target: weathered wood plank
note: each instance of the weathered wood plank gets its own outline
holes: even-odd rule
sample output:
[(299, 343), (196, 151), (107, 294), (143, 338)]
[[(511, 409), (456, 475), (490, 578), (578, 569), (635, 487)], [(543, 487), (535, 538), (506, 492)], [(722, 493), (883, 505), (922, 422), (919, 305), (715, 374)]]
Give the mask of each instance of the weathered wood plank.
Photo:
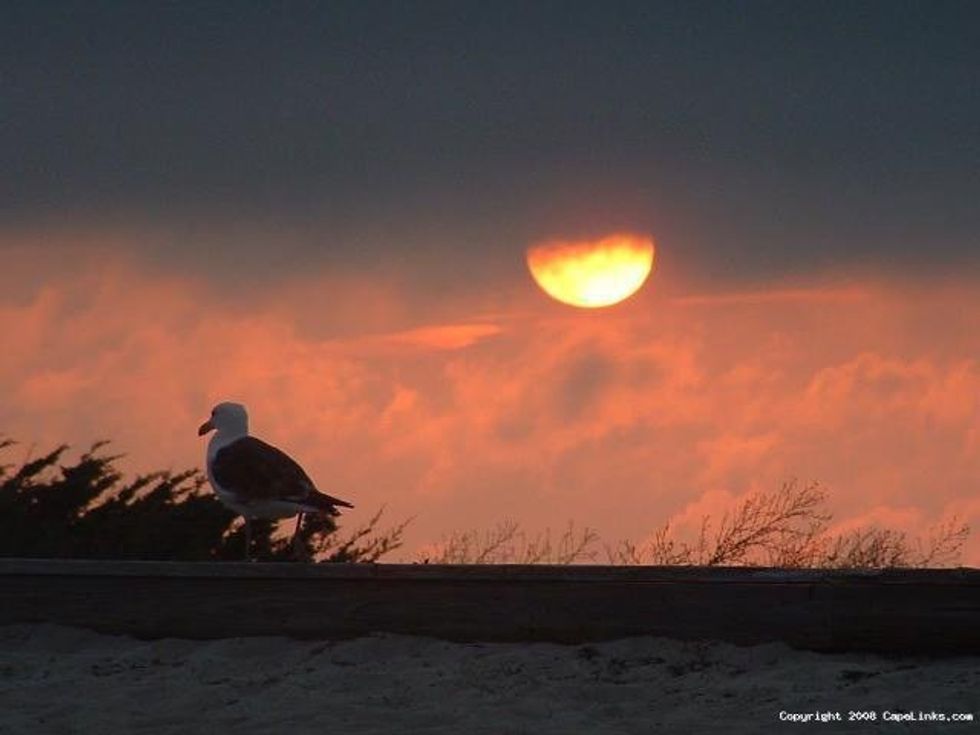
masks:
[(311, 564), (244, 562), (195, 562), (69, 559), (34, 559), (0, 558), (0, 575), (187, 576), (198, 578), (221, 577), (321, 578), (422, 579), (444, 578), (473, 579), (535, 579), (585, 581), (641, 580), (658, 581), (671, 580), (712, 581), (775, 580), (806, 583), (822, 580), (845, 580), (868, 579), (891, 583), (923, 583), (946, 584), (954, 581), (980, 586), (980, 568), (933, 569), (848, 570), (677, 566), (531, 565), (504, 564), (488, 565), (370, 564)]
[(972, 569), (868, 572), (727, 568), (556, 566), (310, 565), (288, 564), (140, 562), (0, 559), (0, 623), (52, 622), (144, 637), (218, 638), (231, 636), (274, 635), (308, 638), (350, 637), (380, 631), (464, 640), (538, 640), (582, 642), (638, 635), (655, 635), (686, 639), (719, 639), (744, 645), (774, 640), (813, 650), (861, 650), (893, 653), (980, 654), (980, 571)]

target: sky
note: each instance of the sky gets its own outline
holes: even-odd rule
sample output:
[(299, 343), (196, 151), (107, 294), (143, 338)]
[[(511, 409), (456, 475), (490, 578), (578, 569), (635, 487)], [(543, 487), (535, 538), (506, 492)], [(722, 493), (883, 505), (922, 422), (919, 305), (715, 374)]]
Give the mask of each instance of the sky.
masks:
[[(916, 534), (951, 516), (980, 525), (980, 290), (980, 137), (980, 10), (968, 2), (543, 2), (5, 3), (0, 30), (0, 328), (0, 433), (18, 439), (22, 451), (109, 437), (131, 471), (202, 466), (204, 447), (195, 430), (217, 400), (241, 400), (250, 408), (253, 431), (299, 459), (323, 490), (355, 502), (349, 523), (365, 520), (382, 504), (392, 522), (412, 516), (405, 557), (450, 533), (514, 518), (531, 530), (590, 524), (608, 541), (640, 540), (668, 520), (682, 531), (755, 491), (771, 491), (792, 477), (825, 485), (838, 529), (874, 523)], [(614, 307), (586, 311), (555, 302), (536, 287), (524, 261), (529, 246), (553, 239), (588, 240), (616, 232), (642, 233), (656, 240), (656, 271), (639, 294)], [(964, 562), (980, 565), (980, 529), (967, 544)]]

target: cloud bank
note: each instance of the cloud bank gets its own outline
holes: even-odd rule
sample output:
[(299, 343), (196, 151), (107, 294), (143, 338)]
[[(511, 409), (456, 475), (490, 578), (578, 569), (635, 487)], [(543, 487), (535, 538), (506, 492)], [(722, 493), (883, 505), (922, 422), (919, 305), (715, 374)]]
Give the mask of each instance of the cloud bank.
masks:
[[(980, 373), (976, 337), (980, 332), (980, 294), (959, 281), (775, 284), (756, 293), (663, 294), (655, 281), (635, 299), (608, 311), (584, 312), (550, 303), (529, 282), (500, 284), (495, 299), (468, 299), (459, 292), (438, 306), (378, 279), (337, 271), (270, 283), (260, 299), (233, 299), (208, 287), (210, 282), (160, 270), (110, 253), (63, 268), (12, 267), (5, 272), (0, 314), (5, 356), (0, 365), (0, 430), (39, 449), (67, 439), (80, 449), (97, 438), (111, 438), (132, 470), (201, 466), (204, 448), (194, 429), (220, 399), (240, 399), (250, 407), (254, 432), (296, 455), (325, 491), (354, 499), (360, 516), (386, 503), (392, 518), (415, 516), (407, 552), (454, 529), (484, 527), (509, 516), (534, 529), (574, 521), (596, 527), (607, 541), (642, 538), (670, 517), (680, 529), (694, 529), (703, 513), (718, 513), (746, 492), (775, 489), (785, 479), (817, 480), (829, 488), (839, 523), (878, 522), (916, 533), (953, 512), (975, 525), (980, 516), (977, 481), (980, 476)], [(964, 560), (980, 564), (980, 538), (975, 531)], [(425, 310), (414, 309), (413, 297), (427, 302)]]

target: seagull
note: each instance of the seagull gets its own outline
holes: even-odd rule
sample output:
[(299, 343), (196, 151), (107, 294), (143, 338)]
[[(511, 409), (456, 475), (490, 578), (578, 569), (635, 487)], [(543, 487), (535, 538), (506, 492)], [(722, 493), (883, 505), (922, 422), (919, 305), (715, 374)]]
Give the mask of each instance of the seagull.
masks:
[(304, 512), (337, 516), (339, 507), (354, 508), (349, 502), (320, 492), (303, 469), (283, 451), (249, 434), (247, 409), (239, 403), (221, 402), (212, 409), (210, 418), (199, 427), (198, 436), (215, 431), (207, 446), (206, 459), (207, 477), (221, 502), (229, 508), (244, 517), (246, 533), (246, 560), (251, 551), (251, 521), (256, 518), (279, 519), (298, 515), (292, 543), (296, 550)]

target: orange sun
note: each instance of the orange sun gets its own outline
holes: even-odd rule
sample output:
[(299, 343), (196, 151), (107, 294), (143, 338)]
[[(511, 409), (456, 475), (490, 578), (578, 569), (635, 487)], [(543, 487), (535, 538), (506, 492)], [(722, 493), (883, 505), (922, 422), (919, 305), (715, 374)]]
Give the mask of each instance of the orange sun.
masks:
[(593, 308), (608, 306), (624, 300), (639, 290), (653, 269), (654, 259), (654, 241), (648, 236), (618, 233), (593, 241), (551, 241), (538, 244), (529, 248), (526, 255), (527, 264), (535, 281), (547, 294), (561, 302), (578, 307)]

